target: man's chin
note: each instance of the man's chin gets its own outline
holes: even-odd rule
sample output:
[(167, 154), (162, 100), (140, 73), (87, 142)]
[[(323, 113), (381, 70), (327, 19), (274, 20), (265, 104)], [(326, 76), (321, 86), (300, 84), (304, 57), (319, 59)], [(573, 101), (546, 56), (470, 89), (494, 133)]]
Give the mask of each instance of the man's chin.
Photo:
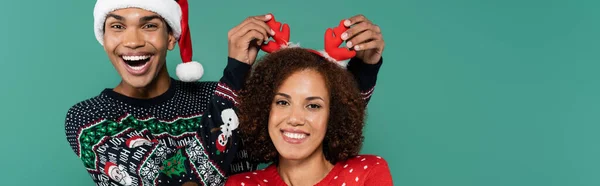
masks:
[(140, 88), (147, 88), (154, 78), (149, 75), (145, 75), (143, 76), (135, 76), (123, 77), (123, 83), (127, 86), (133, 88), (139, 89)]

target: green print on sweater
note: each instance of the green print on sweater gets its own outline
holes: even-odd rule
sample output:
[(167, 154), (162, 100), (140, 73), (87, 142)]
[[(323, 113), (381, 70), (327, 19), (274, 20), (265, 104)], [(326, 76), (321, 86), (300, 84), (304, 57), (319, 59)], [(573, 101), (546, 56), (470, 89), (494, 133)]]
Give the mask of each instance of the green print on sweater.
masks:
[(163, 164), (160, 169), (162, 173), (166, 174), (170, 178), (172, 178), (172, 175), (181, 175), (181, 174), (186, 172), (185, 162), (186, 158), (182, 155), (181, 149), (179, 149), (177, 153), (172, 157), (163, 162)]
[(200, 125), (201, 115), (188, 119), (179, 119), (171, 123), (169, 122), (162, 122), (157, 119), (139, 120), (130, 115), (123, 119), (122, 119), (120, 123), (114, 121), (106, 120), (86, 128), (82, 130), (78, 139), (80, 146), (80, 157), (84, 163), (84, 166), (89, 169), (96, 169), (96, 157), (93, 148), (96, 145), (106, 136), (111, 137), (119, 134), (124, 131), (131, 128), (140, 131), (147, 129), (152, 134), (162, 134), (167, 133), (173, 136), (177, 136), (189, 132), (196, 132)]

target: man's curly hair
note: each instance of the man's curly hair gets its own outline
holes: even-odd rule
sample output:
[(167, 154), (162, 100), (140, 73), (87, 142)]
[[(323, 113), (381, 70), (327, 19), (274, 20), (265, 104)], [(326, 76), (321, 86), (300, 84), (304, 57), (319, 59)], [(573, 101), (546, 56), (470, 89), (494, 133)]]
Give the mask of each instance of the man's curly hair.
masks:
[(278, 162), (278, 153), (268, 133), (268, 125), (270, 110), (276, 91), (289, 76), (295, 72), (306, 70), (314, 70), (322, 75), (330, 96), (330, 110), (326, 133), (323, 142), (323, 151), (327, 160), (333, 164), (347, 159), (358, 154), (362, 145), (366, 103), (362, 98), (356, 82), (351, 74), (337, 64), (333, 63), (318, 55), (302, 48), (286, 48), (267, 55), (258, 61), (239, 96), (240, 103), (239, 107), (240, 127), (242, 138), (245, 148), (253, 160), (266, 163), (273, 162)]

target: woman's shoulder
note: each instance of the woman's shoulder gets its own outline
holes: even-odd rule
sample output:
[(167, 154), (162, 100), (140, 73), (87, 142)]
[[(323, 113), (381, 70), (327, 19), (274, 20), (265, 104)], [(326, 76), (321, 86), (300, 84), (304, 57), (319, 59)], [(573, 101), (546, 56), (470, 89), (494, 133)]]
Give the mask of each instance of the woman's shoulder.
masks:
[(331, 177), (320, 185), (356, 185), (385, 185), (383, 186), (391, 185), (391, 174), (386, 160), (380, 156), (374, 155), (367, 155), (359, 155), (346, 160), (342, 162), (338, 162), (332, 173), (329, 177)]
[(234, 175), (231, 175), (227, 180), (225, 185), (228, 186), (236, 186), (254, 184), (254, 185), (261, 184), (268, 184), (270, 180), (274, 180), (278, 174), (275, 165), (270, 165), (264, 169), (250, 172), (239, 173)]
[(360, 165), (367, 166), (366, 170), (367, 168), (368, 170), (368, 166), (382, 166), (387, 167), (388, 165), (387, 161), (382, 157), (377, 155), (365, 154), (361, 155), (358, 155), (349, 159), (345, 161), (343, 166), (347, 167), (349, 166)]
[(363, 173), (367, 174), (375, 170), (389, 170), (388, 164), (386, 160), (382, 157), (377, 155), (364, 154), (362, 155), (358, 155), (350, 158), (343, 162), (339, 162), (336, 166), (337, 166), (349, 173)]

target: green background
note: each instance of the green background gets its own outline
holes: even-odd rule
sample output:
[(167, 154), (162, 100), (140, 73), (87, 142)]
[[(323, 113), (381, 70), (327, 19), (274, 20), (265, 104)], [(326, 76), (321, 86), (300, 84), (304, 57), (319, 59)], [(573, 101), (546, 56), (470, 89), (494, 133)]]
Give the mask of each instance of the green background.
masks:
[[(303, 46), (320, 49), (325, 28), (336, 26), (340, 20), (361, 13), (381, 26), (386, 43), (385, 60), (370, 107), (363, 153), (381, 155), (389, 161), (395, 185), (426, 186), (600, 186), (600, 97), (599, 54), (600, 14), (598, 1), (516, 0), (397, 0), (355, 0), (249, 1), (243, 0), (211, 1), (192, 0), (190, 17), (195, 59), (203, 63), (206, 70), (204, 81), (217, 81), (226, 63), (227, 49), (227, 31), (248, 16), (272, 12), (277, 19), (289, 23), (292, 29), (291, 41), (300, 42)], [(0, 95), (1, 122), (0, 185), (93, 185), (82, 164), (71, 150), (64, 135), (64, 119), (69, 106), (96, 95), (105, 87), (114, 87), (120, 79), (94, 37), (92, 15), (94, 0), (37, 1), (4, 1), (0, 2), (0, 16), (3, 20), (0, 32), (0, 53), (2, 88)], [(170, 52), (168, 67), (173, 77), (176, 64), (180, 63), (179, 52)]]

